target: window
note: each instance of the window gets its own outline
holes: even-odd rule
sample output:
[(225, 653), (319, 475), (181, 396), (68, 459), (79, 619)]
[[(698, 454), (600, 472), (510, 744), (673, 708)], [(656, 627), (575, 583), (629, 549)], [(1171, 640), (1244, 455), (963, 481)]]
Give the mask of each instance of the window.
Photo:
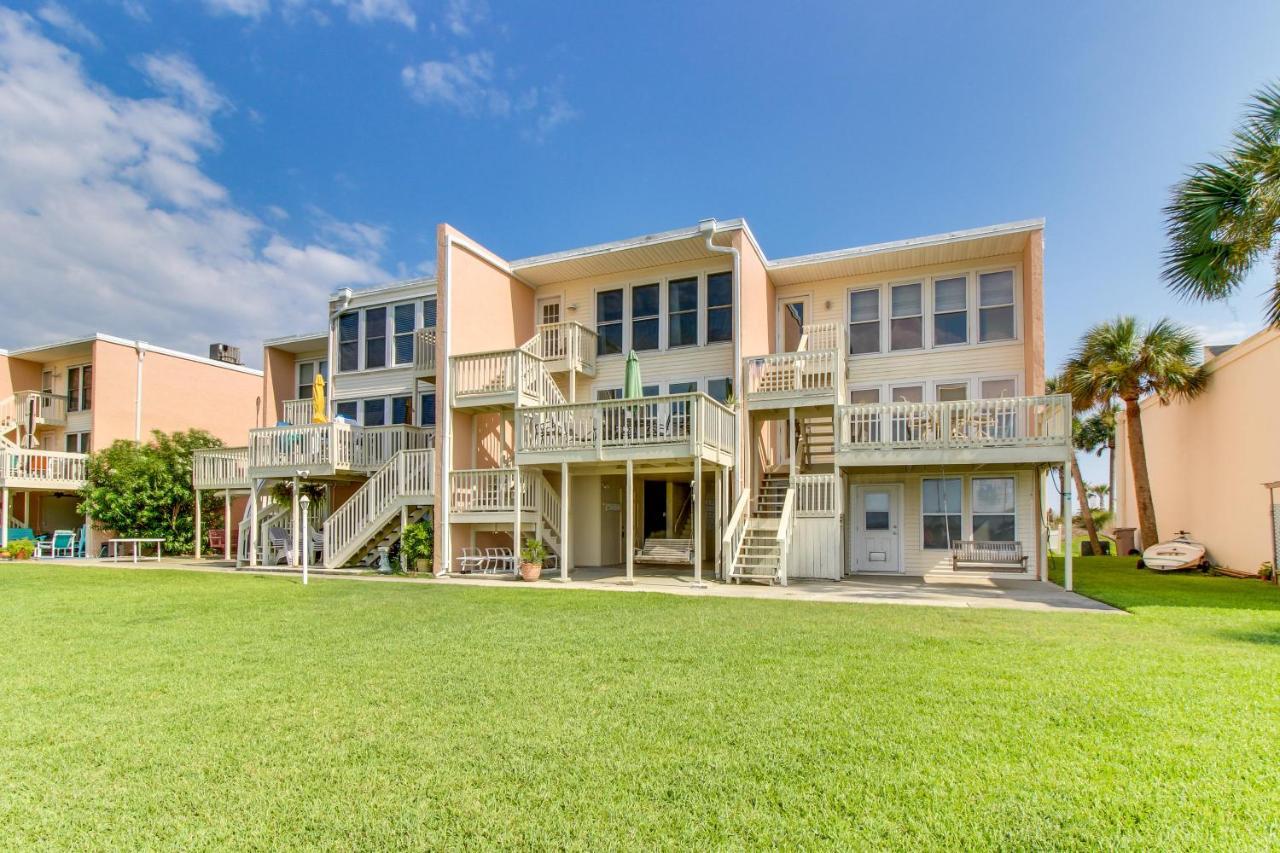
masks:
[(49, 370), (42, 371), (41, 386), (42, 393), (48, 394), (53, 392), (53, 386), (54, 380), (53, 371)]
[(923, 547), (927, 549), (949, 549), (952, 542), (961, 540), (962, 510), (962, 480), (958, 478), (927, 478), (922, 480), (922, 513)]
[(309, 399), (313, 398), (314, 380), (318, 370), (321, 376), (328, 380), (327, 361), (322, 360), (318, 361), (306, 361), (298, 363), (298, 380), (297, 399)]
[(598, 292), (596, 298), (597, 355), (603, 355), (621, 353), (623, 346), (623, 289)]
[(434, 328), (437, 324), (437, 302), (436, 298), (430, 298), (423, 301), (423, 307), (422, 324), (424, 328)]
[(878, 388), (866, 388), (862, 389), (851, 389), (848, 394), (850, 404), (860, 405), (879, 404), (880, 393)]
[(436, 395), (433, 393), (423, 393), (420, 398), (419, 421), (420, 425), (424, 427), (436, 426)]
[(385, 400), (381, 398), (368, 399), (363, 401), (363, 425), (367, 427), (376, 426), (384, 426), (386, 421)]
[(708, 274), (707, 281), (706, 339), (710, 343), (732, 340), (732, 308), (733, 304), (731, 272)]
[(399, 365), (413, 363), (414, 353), (415, 306), (411, 304), (395, 305), (393, 317), (394, 325), (394, 364)]
[(916, 384), (912, 385), (903, 385), (890, 387), (890, 402), (895, 402), (918, 403), (923, 402), (923, 386)]
[(1016, 396), (1016, 381), (1011, 378), (1000, 378), (998, 379), (985, 379), (981, 381), (981, 396), (985, 399), (996, 399)]
[(89, 411), (92, 407), (92, 366), (85, 365), (69, 368), (67, 375), (68, 390), (67, 395), (67, 411)]
[(707, 394), (714, 399), (727, 405), (732, 397), (733, 391), (732, 381), (729, 377), (719, 379), (709, 379), (707, 382)]
[(889, 530), (891, 518), (890, 495), (887, 491), (866, 491), (863, 497), (864, 520), (865, 530), (870, 531), (880, 531)]
[(923, 347), (923, 318), (922, 283), (911, 283), (891, 287), (890, 350), (917, 349)]
[(622, 399), (622, 389), (618, 388), (609, 388), (605, 389), (597, 389), (596, 394), (596, 401), (602, 401)]
[(1014, 289), (1013, 274), (1011, 270), (980, 274), (979, 279), (979, 341), (1012, 340), (1015, 336)]
[(397, 425), (408, 424), (410, 420), (411, 396), (397, 396), (391, 398), (392, 424)]
[[(870, 410), (854, 411), (847, 416), (851, 437), (854, 443), (880, 442), (882, 416), (879, 410), (871, 409)], [(874, 405), (880, 402), (880, 388), (872, 388), (852, 389), (848, 392), (849, 403), (853, 405)]]
[[(989, 423), (988, 432), (994, 438), (1012, 438), (1016, 436), (1019, 417), (1018, 409), (1009, 403), (991, 403), (984, 406), (986, 417)], [(998, 400), (1016, 397), (1016, 381), (1012, 378), (982, 379), (980, 383), (981, 398), (989, 400)]]
[(673, 395), (690, 393), (694, 393), (698, 391), (697, 382), (671, 382), (668, 386), (668, 394)]
[(849, 354), (874, 353), (880, 352), (879, 288), (854, 291), (850, 293)]
[(354, 423), (358, 421), (358, 403), (355, 401), (345, 401), (336, 403), (336, 418), (340, 418), (346, 421)]
[(359, 369), (359, 314), (354, 312), (339, 315), (338, 325), (339, 371), (355, 371)]
[(660, 300), (659, 285), (655, 283), (631, 288), (631, 313), (632, 331), (631, 348), (638, 351), (647, 350), (655, 350), (659, 348), (659, 326)]
[(668, 301), (668, 348), (696, 345), (698, 341), (697, 322), (698, 294), (698, 278), (686, 278), (669, 281), (667, 285)]
[(973, 524), (973, 540), (984, 542), (1006, 542), (1015, 541), (1016, 532), (1015, 517), (1014, 479), (1010, 477), (976, 477), (971, 480)]
[(967, 382), (951, 382), (949, 383), (940, 383), (936, 385), (934, 390), (936, 402), (955, 402), (967, 400), (968, 394), (968, 386)]
[[(891, 410), (890, 423), (890, 433), (893, 441), (916, 441), (923, 437), (931, 427), (930, 421), (924, 419), (918, 409), (910, 407), (897, 407)], [(907, 385), (891, 386), (889, 399), (890, 403), (922, 403), (924, 396), (924, 386), (917, 384)]]
[(967, 343), (968, 337), (967, 286), (967, 277), (957, 277), (934, 281), (933, 293), (934, 303), (933, 345), (938, 346)]
[(365, 370), (386, 367), (386, 357), (387, 311), (385, 307), (367, 309), (365, 313)]
[(86, 432), (80, 433), (67, 433), (65, 437), (65, 451), (71, 453), (86, 453), (90, 452), (90, 434)]

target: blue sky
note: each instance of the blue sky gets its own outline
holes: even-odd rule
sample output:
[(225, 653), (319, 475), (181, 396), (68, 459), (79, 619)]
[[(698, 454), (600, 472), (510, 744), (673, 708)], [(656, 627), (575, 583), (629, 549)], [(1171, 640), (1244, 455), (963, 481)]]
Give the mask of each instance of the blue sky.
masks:
[(434, 223), (449, 221), (511, 258), (691, 224), (704, 217), (747, 217), (769, 256), (778, 257), (1040, 216), (1047, 218), (1047, 318), (1051, 368), (1088, 324), (1121, 312), (1173, 316), (1201, 327), (1212, 340), (1236, 339), (1258, 327), (1266, 269), (1229, 305), (1189, 306), (1169, 297), (1159, 279), (1163, 202), (1184, 168), (1224, 145), (1249, 92), (1280, 75), (1280, 5), (1273, 2), (1135, 3), (775, 3), (513, 4), (475, 0), (104, 0), (73, 2), (0, 6), (0, 225), (0, 289), (11, 300), (33, 285), (60, 292), (78, 309), (37, 325), (10, 314), (0, 325), (7, 347), (99, 329), (193, 349), (224, 338), (256, 351), (261, 337), (317, 327), (332, 287), (415, 274), (433, 259)]

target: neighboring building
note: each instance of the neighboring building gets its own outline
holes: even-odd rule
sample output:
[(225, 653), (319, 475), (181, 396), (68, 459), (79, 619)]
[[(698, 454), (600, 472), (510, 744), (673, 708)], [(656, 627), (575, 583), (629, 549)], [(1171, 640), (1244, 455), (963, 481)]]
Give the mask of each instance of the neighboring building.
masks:
[(6, 459), (0, 467), (0, 494), (6, 519), (39, 532), (65, 528), (79, 529), (85, 521), (76, 514), (77, 492), (84, 484), (86, 454), (121, 439), (146, 441), (153, 430), (172, 431), (200, 428), (229, 443), (242, 441), (246, 428), (255, 423), (262, 389), (261, 372), (235, 363), (202, 357), (98, 333), (91, 337), (0, 353), (0, 452)]
[[(1207, 348), (1205, 365), (1210, 377), (1205, 392), (1195, 399), (1162, 405), (1155, 396), (1140, 402), (1148, 468), (1160, 537), (1170, 539), (1182, 529), (1207, 546), (1212, 561), (1245, 572), (1256, 572), (1262, 562), (1273, 560), (1269, 496), (1262, 483), (1280, 481), (1280, 443), (1276, 419), (1280, 408), (1265, 389), (1274, 387), (1280, 371), (1280, 330), (1267, 329), (1230, 348)], [(1122, 410), (1116, 434), (1116, 527), (1139, 527), (1126, 429)]]
[[(707, 221), (693, 227), (509, 262), (445, 224), (438, 229), (437, 281), (421, 280), (333, 296), (328, 333), (267, 342), (265, 379), (266, 421), (251, 437), (239, 483), (262, 494), (271, 482), (301, 478), (326, 482), (321, 557), (329, 567), (367, 561), (397, 538), (400, 525), (434, 511), (437, 572), (456, 571), (476, 549), (511, 549), (529, 535), (547, 541), (566, 580), (578, 569), (652, 562), (727, 579), (840, 578), (850, 573), (952, 574), (953, 555), (983, 575), (1028, 576), (1044, 570), (1042, 475), (1068, 458), (1067, 399), (1044, 396), (1042, 222), (1038, 220), (779, 260), (768, 260), (743, 220)], [(258, 499), (241, 529), (241, 558), (274, 561), (295, 548), (293, 510)], [(334, 380), (328, 411), (340, 422), (310, 425), (308, 382), (328, 366)], [(621, 399), (628, 351), (639, 355), (644, 403)]]

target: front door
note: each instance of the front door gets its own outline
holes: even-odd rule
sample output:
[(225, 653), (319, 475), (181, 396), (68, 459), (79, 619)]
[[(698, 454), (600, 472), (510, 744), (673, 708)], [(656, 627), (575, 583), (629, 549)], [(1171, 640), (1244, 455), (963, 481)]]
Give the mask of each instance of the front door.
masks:
[(900, 529), (902, 500), (902, 485), (859, 485), (852, 487), (851, 504), (855, 509), (852, 520), (850, 551), (852, 558), (851, 571), (858, 573), (899, 573), (903, 572)]
[(780, 299), (778, 303), (777, 332), (777, 352), (796, 352), (802, 335), (804, 326), (810, 322), (810, 301), (808, 296), (798, 298)]
[(544, 357), (555, 359), (564, 357), (563, 332), (556, 324), (560, 324), (562, 317), (562, 302), (560, 296), (538, 299), (536, 310), (536, 322), (541, 327), (551, 326), (554, 328), (543, 328), (542, 351)]

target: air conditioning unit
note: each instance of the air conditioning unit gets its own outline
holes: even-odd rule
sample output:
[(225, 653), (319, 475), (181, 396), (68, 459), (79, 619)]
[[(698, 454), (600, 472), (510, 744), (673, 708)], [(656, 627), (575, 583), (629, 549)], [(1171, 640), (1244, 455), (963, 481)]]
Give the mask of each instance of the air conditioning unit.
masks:
[(238, 365), (242, 364), (241, 357), (240, 348), (235, 346), (219, 343), (210, 344), (209, 353), (210, 359), (231, 364)]

